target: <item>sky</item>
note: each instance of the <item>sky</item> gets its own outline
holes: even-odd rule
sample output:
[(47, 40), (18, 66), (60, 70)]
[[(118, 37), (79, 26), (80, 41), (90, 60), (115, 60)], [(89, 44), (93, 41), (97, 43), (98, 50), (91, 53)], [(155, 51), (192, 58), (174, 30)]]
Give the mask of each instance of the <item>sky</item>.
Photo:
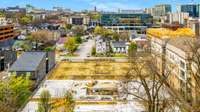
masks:
[[(77, 10), (78, 11), (87, 9), (90, 10), (94, 9), (95, 5), (100, 12), (101, 10), (108, 11), (112, 11), (120, 9), (141, 9), (149, 7), (152, 7), (157, 4), (161, 4), (163, 3), (170, 4), (173, 6), (173, 10), (177, 9), (174, 7), (177, 5), (189, 3), (192, 3), (192, 0), (0, 0), (0, 7), (3, 8), (7, 7), (8, 6), (14, 6), (18, 5), (21, 6), (25, 6), (26, 4), (30, 4), (34, 6), (39, 8), (52, 9), (52, 7), (57, 6), (62, 7), (69, 8), (73, 10)], [(193, 0), (195, 4), (196, 3), (200, 3), (200, 0)]]

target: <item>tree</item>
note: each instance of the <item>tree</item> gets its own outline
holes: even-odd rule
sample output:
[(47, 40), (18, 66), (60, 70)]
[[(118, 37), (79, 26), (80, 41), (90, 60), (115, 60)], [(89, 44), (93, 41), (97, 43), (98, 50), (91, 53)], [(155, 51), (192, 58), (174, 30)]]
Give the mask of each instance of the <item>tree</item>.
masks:
[(96, 54), (96, 48), (94, 47), (92, 47), (92, 51), (91, 52), (92, 56), (95, 56)]
[(116, 33), (118, 32), (113, 32), (112, 38), (116, 41), (119, 41), (120, 37), (120, 34)]
[(98, 26), (96, 26), (94, 30), (94, 34), (97, 35), (102, 35), (104, 31), (104, 29), (102, 27)]
[(128, 32), (121, 32), (120, 35), (120, 40), (127, 41), (128, 41), (130, 37), (130, 33)]
[(74, 33), (75, 34), (77, 35), (75, 36), (80, 36), (84, 35), (85, 30), (84, 27), (85, 26), (79, 26), (81, 25), (77, 26), (74, 26), (71, 28)]
[(72, 24), (66, 24), (65, 27), (66, 29), (71, 30), (72, 26), (73, 28)]
[(74, 112), (75, 104), (75, 99), (74, 101), (72, 92), (68, 91), (67, 91), (64, 96), (64, 108), (65, 112)]
[(88, 14), (91, 19), (94, 20), (99, 20), (101, 16), (101, 14), (97, 12), (93, 13), (90, 13)]
[(19, 23), (22, 25), (27, 25), (31, 23), (32, 21), (32, 20), (31, 16), (23, 16), (23, 17), (19, 19)]
[(6, 112), (14, 112), (18, 110), (21, 105), (23, 105), (28, 98), (31, 94), (31, 89), (30, 89), (32, 84), (31, 83), (29, 79), (29, 75), (28, 75), (25, 77), (16, 77), (16, 75), (12, 74), (12, 76), (7, 80), (1, 80), (0, 83), (0, 107), (1, 111)]
[(64, 45), (66, 47), (70, 54), (74, 54), (73, 53), (77, 48), (76, 41), (74, 37), (70, 37)]
[[(187, 58), (188, 64), (186, 64), (188, 72), (186, 82), (181, 87), (182, 91), (176, 89), (167, 81), (165, 81), (165, 85), (169, 88), (170, 93), (176, 101), (176, 105), (184, 112), (199, 112), (200, 110), (200, 89), (200, 40), (198, 39), (193, 39), (189, 41), (185, 41), (185, 43), (184, 43), (187, 47), (188, 51), (187, 53), (189, 54)], [(166, 61), (163, 65), (167, 65)]]
[(81, 36), (77, 36), (75, 37), (76, 43), (81, 44), (82, 43), (82, 39)]
[[(126, 98), (128, 100), (134, 100), (143, 105), (144, 109), (148, 112), (165, 112), (171, 110), (171, 111), (175, 108), (173, 104), (174, 104), (173, 98), (170, 96), (166, 88), (164, 83), (167, 78), (159, 79), (157, 75), (158, 75), (157, 69), (155, 65), (154, 58), (150, 56), (150, 54), (147, 56), (149, 57), (133, 55), (135, 56), (130, 56), (129, 59), (130, 66), (129, 68), (124, 79), (121, 84), (122, 88), (120, 92), (120, 97)], [(166, 72), (166, 76), (169, 76), (171, 72), (169, 71), (170, 72)]]
[(29, 40), (32, 42), (35, 42), (35, 47), (36, 51), (38, 48), (38, 44), (40, 43), (47, 44), (47, 42), (49, 46), (50, 44), (51, 43), (55, 41), (53, 32), (51, 32), (47, 30), (38, 30), (40, 31), (32, 32), (30, 38), (29, 36)]
[(130, 57), (131, 57), (135, 56), (137, 49), (137, 44), (135, 42), (131, 42), (128, 48), (128, 53)]
[(50, 112), (52, 108), (51, 101), (51, 96), (48, 90), (45, 89), (41, 92), (40, 97), (40, 98), (38, 106), (38, 112)]

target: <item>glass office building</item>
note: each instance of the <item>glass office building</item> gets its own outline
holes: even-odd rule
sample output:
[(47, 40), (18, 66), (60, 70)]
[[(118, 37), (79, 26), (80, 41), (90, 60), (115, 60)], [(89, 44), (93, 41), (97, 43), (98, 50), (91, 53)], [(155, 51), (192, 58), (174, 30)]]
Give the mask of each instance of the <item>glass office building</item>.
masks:
[(148, 27), (152, 25), (153, 21), (153, 17), (149, 14), (141, 13), (134, 13), (130, 14), (122, 13), (102, 13), (101, 18), (101, 25), (106, 26), (148, 26)]
[(181, 12), (185, 12), (189, 13), (189, 16), (194, 17), (199, 17), (199, 4), (184, 4), (186, 5), (182, 5), (181, 4), (180, 9)]
[(139, 33), (144, 33), (146, 32), (146, 28), (151, 27), (153, 23), (153, 18), (150, 14), (140, 13), (102, 13), (100, 22), (102, 26), (104, 26), (106, 28), (111, 29), (118, 32), (125, 31), (137, 31)]

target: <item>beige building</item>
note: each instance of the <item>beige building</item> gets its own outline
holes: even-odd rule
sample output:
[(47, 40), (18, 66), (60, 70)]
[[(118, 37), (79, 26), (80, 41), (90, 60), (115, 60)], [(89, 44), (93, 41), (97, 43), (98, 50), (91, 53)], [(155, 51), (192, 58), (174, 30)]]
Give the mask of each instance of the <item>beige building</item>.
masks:
[(68, 15), (63, 16), (62, 15), (61, 20), (66, 22), (67, 24), (80, 25), (89, 25), (90, 21), (90, 17), (84, 14), (71, 14), (73, 15), (70, 14)]
[(195, 33), (191, 30), (193, 29), (185, 28), (180, 28), (174, 31), (174, 30), (167, 29), (161, 28), (157, 28), (152, 29), (148, 29), (147, 31), (147, 35), (150, 41), (151, 47), (151, 52), (154, 57), (155, 57), (158, 70), (161, 75), (166, 75), (166, 73), (170, 72), (169, 77), (169, 84), (184, 95), (185, 95), (185, 97), (192, 94), (195, 98), (193, 99), (197, 99), (196, 95), (195, 94), (195, 83), (193, 83), (192, 87), (191, 89), (191, 84), (189, 89), (188, 84), (189, 83), (195, 82), (194, 81), (194, 80), (191, 76), (191, 66), (190, 61), (188, 61), (191, 57), (191, 51), (189, 43), (194, 42), (198, 40), (199, 39), (195, 38)]
[(167, 18), (170, 24), (175, 23), (173, 22), (178, 22), (180, 24), (186, 24), (186, 20), (190, 19), (189, 18), (189, 13), (181, 12), (176, 12), (174, 13), (169, 13), (167, 14)]

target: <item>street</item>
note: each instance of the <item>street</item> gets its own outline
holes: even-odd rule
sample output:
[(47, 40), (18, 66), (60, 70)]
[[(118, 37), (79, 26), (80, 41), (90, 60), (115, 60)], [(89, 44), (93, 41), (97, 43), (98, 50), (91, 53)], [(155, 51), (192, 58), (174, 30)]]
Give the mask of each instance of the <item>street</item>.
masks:
[(94, 39), (90, 39), (86, 42), (84, 42), (80, 45), (75, 53), (76, 54), (81, 58), (85, 58), (89, 55), (90, 55), (92, 48), (94, 45), (95, 44)]

